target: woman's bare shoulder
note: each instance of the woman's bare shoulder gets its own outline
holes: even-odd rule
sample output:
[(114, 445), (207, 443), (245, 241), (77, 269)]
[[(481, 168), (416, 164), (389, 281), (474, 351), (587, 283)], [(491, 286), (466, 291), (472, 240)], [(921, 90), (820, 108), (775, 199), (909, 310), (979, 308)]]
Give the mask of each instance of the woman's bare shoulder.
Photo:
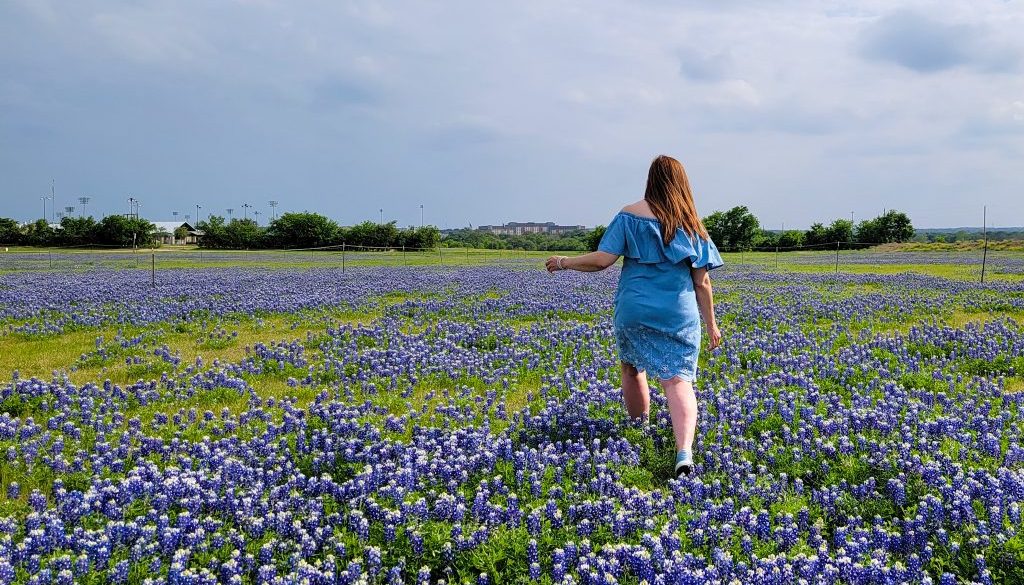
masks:
[(642, 199), (641, 200), (631, 203), (623, 207), (622, 211), (645, 217), (655, 217), (646, 201)]

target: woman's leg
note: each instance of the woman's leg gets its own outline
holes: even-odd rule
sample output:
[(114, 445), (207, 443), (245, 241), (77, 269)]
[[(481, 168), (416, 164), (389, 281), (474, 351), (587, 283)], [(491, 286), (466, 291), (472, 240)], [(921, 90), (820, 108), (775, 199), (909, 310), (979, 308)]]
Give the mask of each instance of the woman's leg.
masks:
[(679, 377), (675, 377), (667, 380), (661, 380), (661, 386), (666, 396), (674, 433), (677, 451), (684, 451), (691, 452), (695, 433), (698, 410), (692, 383)]
[(623, 400), (630, 419), (647, 419), (649, 411), (649, 389), (645, 373), (637, 370), (633, 365), (621, 362), (621, 373)]

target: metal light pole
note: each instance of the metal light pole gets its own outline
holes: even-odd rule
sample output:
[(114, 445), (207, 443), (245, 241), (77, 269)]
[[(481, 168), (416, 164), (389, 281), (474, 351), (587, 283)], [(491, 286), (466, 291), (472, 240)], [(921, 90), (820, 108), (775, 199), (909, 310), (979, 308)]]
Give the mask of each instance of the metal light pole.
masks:
[(196, 208), (197, 212), (196, 215), (196, 219), (197, 223), (201, 220), (200, 213), (201, 206), (200, 204), (196, 204)]
[(258, 221), (259, 213), (260, 213), (259, 210), (255, 210), (254, 212), (255, 222), (258, 227), (259, 225), (259, 219)]
[(247, 203), (243, 203), (244, 220), (245, 219), (247, 219), (247, 212), (248, 208), (252, 207), (251, 205)]
[(47, 197), (45, 195), (40, 197), (41, 200), (43, 204), (43, 213), (42, 217), (45, 222), (46, 219), (46, 210), (45, 212), (46, 206), (46, 201)]
[(128, 199), (129, 205), (129, 212), (128, 217), (130, 218), (133, 216), (135, 207), (135, 201), (136, 201), (133, 197), (129, 197)]
[(420, 206), (421, 216), (421, 228), (423, 228), (424, 224), (424, 205), (420, 203), (419, 208)]
[(228, 214), (229, 218), (229, 223), (232, 217), (232, 214), (234, 210), (233, 208), (227, 208), (226, 210)]
[(54, 188), (55, 180), (51, 178), (51, 193), (50, 197), (51, 203), (51, 214), (55, 214), (55, 186)]
[(70, 217), (72, 216), (75, 209), (75, 207), (73, 206), (65, 206), (64, 209), (65, 216)]
[(80, 201), (82, 211), (82, 215), (84, 216), (86, 212), (86, 207), (87, 205), (90, 201), (90, 197), (84, 196), (78, 198), (79, 203)]
[(380, 215), (380, 224), (383, 224), (383, 209), (381, 208), (379, 209)]
[(278, 204), (278, 201), (274, 200), (269, 200), (269, 205), (272, 209), (272, 220), (276, 220), (277, 216), (276, 215), (276, 208)]

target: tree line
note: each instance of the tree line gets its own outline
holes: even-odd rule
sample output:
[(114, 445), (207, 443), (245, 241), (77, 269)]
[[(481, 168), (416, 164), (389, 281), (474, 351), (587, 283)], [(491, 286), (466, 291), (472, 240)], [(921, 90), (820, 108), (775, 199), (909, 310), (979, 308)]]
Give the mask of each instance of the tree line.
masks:
[[(808, 230), (794, 230), (772, 231), (763, 229), (757, 217), (745, 206), (737, 206), (725, 211), (717, 211), (702, 219), (710, 237), (722, 251), (735, 251), (759, 249), (790, 249), (804, 247), (818, 247), (837, 244), (847, 248), (884, 243), (909, 241), (916, 233), (910, 219), (905, 213), (893, 209), (877, 217), (854, 224), (851, 220), (837, 219), (826, 225), (820, 222), (812, 224)], [(605, 226), (599, 226), (589, 238), (588, 249), (596, 250)]]
[(211, 216), (208, 220), (199, 222), (196, 227), (201, 232), (200, 245), (206, 248), (237, 249), (268, 249), (313, 248), (345, 245), (355, 247), (384, 248), (399, 249), (436, 248), (440, 241), (440, 231), (434, 226), (399, 228), (394, 221), (384, 224), (367, 221), (351, 226), (341, 226), (326, 216), (314, 213), (284, 213), (265, 228), (258, 226), (253, 219), (232, 219), (228, 221), (219, 216)]
[[(206, 220), (198, 222), (195, 227), (201, 234), (197, 241), (203, 248), (236, 249), (304, 248), (347, 245), (355, 247), (408, 248), (436, 248), (440, 241), (440, 231), (434, 226), (401, 229), (393, 222), (382, 224), (365, 222), (352, 226), (341, 226), (325, 216), (314, 213), (284, 213), (264, 228), (251, 219), (233, 219), (226, 221), (222, 216), (211, 216)], [(89, 217), (63, 217), (57, 228), (43, 219), (24, 225), (10, 218), (0, 218), (0, 244), (32, 246), (79, 246), (148, 247), (160, 245), (161, 235), (154, 224), (148, 220), (122, 215), (109, 215), (99, 220)], [(189, 233), (180, 227), (174, 235), (177, 240), (184, 240)]]
[[(518, 236), (502, 236), (469, 229), (452, 231), (442, 240), (440, 231), (434, 226), (399, 228), (395, 222), (383, 223), (365, 222), (351, 226), (342, 226), (324, 215), (303, 212), (282, 214), (265, 227), (257, 225), (254, 220), (212, 216), (194, 226), (201, 232), (198, 245), (205, 248), (246, 249), (310, 248), (346, 245), (356, 247), (400, 248), (469, 247), (473, 248), (582, 251), (596, 249), (605, 227), (562, 234), (526, 234)], [(757, 217), (744, 205), (724, 211), (716, 211), (703, 219), (712, 240), (723, 250), (742, 250), (780, 248), (786, 249), (840, 243), (847, 246), (909, 241), (916, 232), (906, 213), (894, 210), (857, 224), (847, 219), (837, 219), (828, 224), (816, 223), (806, 230), (771, 231), (763, 229)], [(0, 218), (0, 244), (39, 246), (89, 246), (148, 247), (158, 245), (160, 239), (154, 224), (144, 219), (111, 214), (99, 220), (89, 217), (63, 217), (57, 230), (43, 219), (24, 225), (8, 218)], [(177, 233), (175, 238), (183, 240), (188, 233)]]
[(83, 246), (148, 247), (158, 242), (154, 224), (148, 220), (120, 215), (111, 215), (98, 220), (91, 217), (62, 217), (58, 229), (43, 219), (23, 225), (10, 218), (0, 218), (0, 244), (31, 246)]

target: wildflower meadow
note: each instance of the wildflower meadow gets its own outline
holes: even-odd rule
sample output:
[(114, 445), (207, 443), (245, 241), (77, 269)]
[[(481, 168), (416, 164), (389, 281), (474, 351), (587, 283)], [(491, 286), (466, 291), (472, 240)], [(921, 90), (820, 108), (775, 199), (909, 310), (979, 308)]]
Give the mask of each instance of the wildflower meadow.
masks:
[(712, 275), (724, 345), (700, 357), (695, 473), (677, 480), (672, 471), (674, 449), (664, 397), (653, 383), (651, 424), (630, 424), (621, 403), (611, 312), (618, 271), (546, 274), (534, 261), (476, 266), (217, 267), (148, 270), (21, 270), (0, 275), (0, 583), (293, 584), (753, 584), (1024, 583), (1024, 284), (1021, 260), (1007, 260), (1003, 272), (984, 284), (935, 272), (904, 272), (888, 262), (884, 271), (788, 271), (730, 261)]

